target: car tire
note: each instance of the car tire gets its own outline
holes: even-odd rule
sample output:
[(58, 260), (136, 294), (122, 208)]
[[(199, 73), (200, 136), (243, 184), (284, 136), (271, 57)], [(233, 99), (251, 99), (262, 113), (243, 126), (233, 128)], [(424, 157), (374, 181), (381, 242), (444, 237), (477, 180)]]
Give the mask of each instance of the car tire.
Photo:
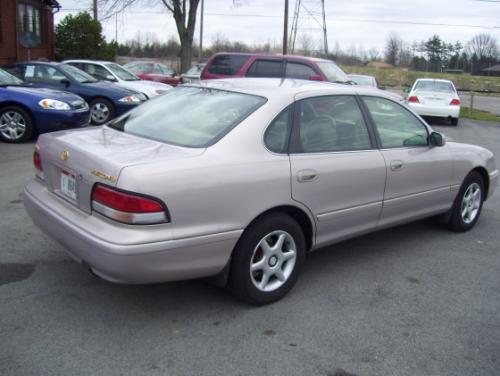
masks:
[(104, 98), (95, 98), (89, 103), (90, 113), (90, 120), (91, 124), (98, 125), (102, 125), (114, 118), (116, 113), (115, 108), (112, 102)]
[(475, 225), (479, 218), (482, 208), (483, 202), (485, 195), (483, 178), (478, 172), (472, 171), (465, 179), (455, 199), (449, 214), (448, 228), (456, 232), (464, 232), (469, 230)]
[(29, 113), (21, 107), (15, 106), (8, 106), (0, 109), (0, 139), (5, 142), (12, 143), (17, 143), (27, 141), (33, 136), (34, 130), (34, 123)]
[(460, 118), (451, 118), (451, 125), (456, 126), (458, 125), (459, 119)]
[(232, 257), (229, 278), (229, 286), (235, 297), (250, 304), (260, 305), (271, 303), (283, 297), (294, 285), (298, 277), (305, 258), (305, 240), (302, 230), (296, 221), (288, 215), (279, 213), (273, 213), (263, 217), (250, 225), (245, 231), (235, 247)]

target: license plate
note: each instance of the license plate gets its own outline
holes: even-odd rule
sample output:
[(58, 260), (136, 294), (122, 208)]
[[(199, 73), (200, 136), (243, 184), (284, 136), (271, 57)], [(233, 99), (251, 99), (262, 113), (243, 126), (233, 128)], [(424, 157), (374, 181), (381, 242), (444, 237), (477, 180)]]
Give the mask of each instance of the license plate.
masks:
[(66, 171), (62, 171), (61, 176), (61, 192), (65, 195), (69, 197), (75, 201), (77, 197), (76, 192), (76, 181), (75, 176), (70, 173)]

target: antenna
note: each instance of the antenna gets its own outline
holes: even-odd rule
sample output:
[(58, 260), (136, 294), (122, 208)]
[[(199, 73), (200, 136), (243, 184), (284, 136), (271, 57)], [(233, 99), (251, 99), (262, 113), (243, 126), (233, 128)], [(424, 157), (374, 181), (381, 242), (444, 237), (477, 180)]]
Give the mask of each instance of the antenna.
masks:
[(315, 52), (326, 55), (328, 54), (328, 48), (326, 22), (324, 0), (296, 0), (290, 37), (288, 43), (290, 52), (294, 53), (295, 49), (295, 45), (297, 38), (297, 34), (306, 36), (308, 31), (309, 32), (321, 35), (322, 42), (320, 46), (314, 50)]

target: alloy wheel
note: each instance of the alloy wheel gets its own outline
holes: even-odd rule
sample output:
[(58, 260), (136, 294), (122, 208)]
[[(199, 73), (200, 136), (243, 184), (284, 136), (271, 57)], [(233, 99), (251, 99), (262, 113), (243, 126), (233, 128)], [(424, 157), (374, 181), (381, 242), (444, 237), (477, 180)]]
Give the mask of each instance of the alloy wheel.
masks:
[(15, 141), (22, 138), (26, 131), (26, 120), (23, 115), (16, 111), (11, 110), (4, 112), (0, 118), (0, 133), (7, 139), (11, 141)]
[(250, 274), (253, 285), (259, 290), (265, 292), (273, 291), (279, 288), (285, 284), (294, 270), (297, 256), (296, 244), (292, 236), (288, 233), (284, 231), (278, 230), (268, 234), (261, 239), (255, 248), (252, 255), (250, 263)]
[(110, 114), (110, 110), (107, 105), (101, 102), (96, 102), (91, 108), (91, 118), (93, 122), (99, 124), (104, 123), (108, 119)]
[(474, 182), (466, 190), (462, 199), (461, 208), (461, 216), (464, 223), (469, 224), (473, 222), (476, 218), (479, 212), (481, 204), (481, 188), (478, 183)]

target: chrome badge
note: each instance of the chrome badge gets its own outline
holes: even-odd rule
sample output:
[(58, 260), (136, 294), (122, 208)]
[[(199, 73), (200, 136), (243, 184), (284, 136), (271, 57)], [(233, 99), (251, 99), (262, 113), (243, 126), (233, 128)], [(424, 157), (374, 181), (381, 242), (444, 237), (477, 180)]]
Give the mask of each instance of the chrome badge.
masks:
[(67, 161), (69, 158), (69, 151), (65, 150), (63, 151), (62, 151), (60, 155), (60, 159), (63, 161)]
[(96, 170), (92, 170), (91, 173), (91, 174), (100, 178), (106, 180), (113, 182), (116, 182), (117, 178), (113, 176)]

